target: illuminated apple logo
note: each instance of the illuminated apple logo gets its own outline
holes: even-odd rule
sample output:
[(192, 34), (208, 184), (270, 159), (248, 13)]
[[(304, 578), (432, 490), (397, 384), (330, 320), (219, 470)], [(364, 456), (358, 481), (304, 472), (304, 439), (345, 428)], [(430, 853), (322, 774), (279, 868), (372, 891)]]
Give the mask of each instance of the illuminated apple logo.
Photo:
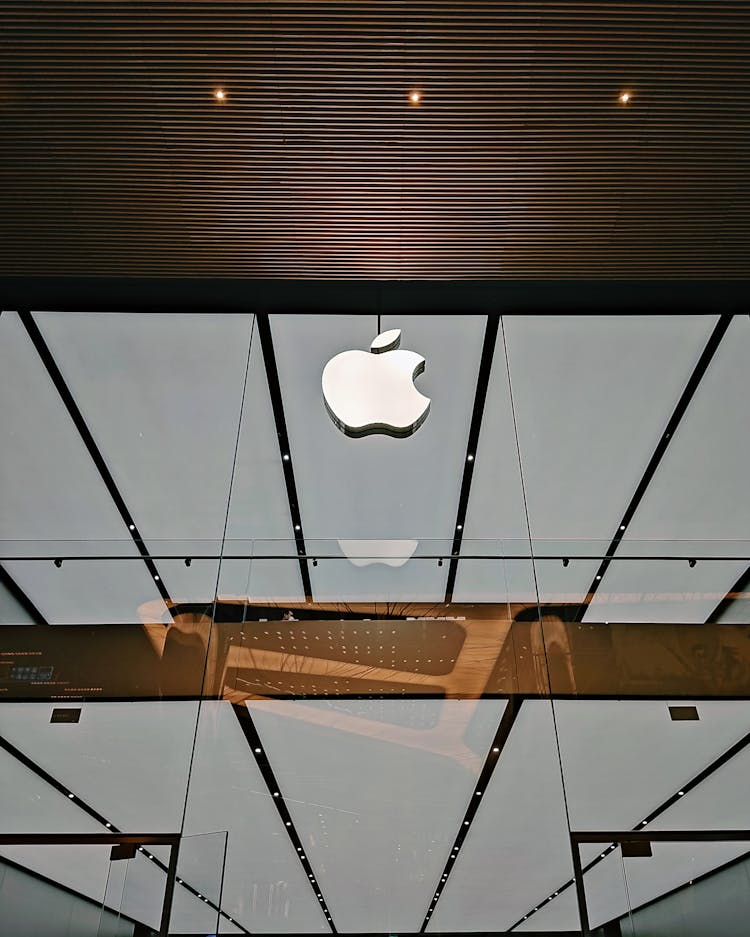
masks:
[(325, 405), (334, 423), (348, 436), (359, 437), (379, 433), (400, 437), (410, 436), (421, 426), (429, 413), (430, 399), (418, 392), (413, 381), (425, 368), (425, 359), (417, 353), (398, 349), (402, 333), (398, 328), (379, 333), (370, 346), (370, 353), (359, 350), (344, 351), (327, 362), (322, 375), (322, 386)]

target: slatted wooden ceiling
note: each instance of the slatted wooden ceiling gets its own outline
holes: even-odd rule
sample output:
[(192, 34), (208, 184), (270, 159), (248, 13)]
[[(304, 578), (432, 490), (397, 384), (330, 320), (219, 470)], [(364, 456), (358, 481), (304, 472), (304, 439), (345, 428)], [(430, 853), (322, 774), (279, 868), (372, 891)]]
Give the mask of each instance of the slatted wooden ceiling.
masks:
[[(373, 2), (349, 3), (287, 2), (2, 2), (0, 86), (4, 183), (0, 192), (0, 274), (61, 274), (361, 278), (740, 278), (748, 270), (750, 4), (717, 2)], [(412, 88), (424, 95), (418, 107), (408, 103)], [(219, 86), (227, 92), (223, 104), (213, 96)], [(625, 106), (617, 98), (625, 90), (632, 96)]]

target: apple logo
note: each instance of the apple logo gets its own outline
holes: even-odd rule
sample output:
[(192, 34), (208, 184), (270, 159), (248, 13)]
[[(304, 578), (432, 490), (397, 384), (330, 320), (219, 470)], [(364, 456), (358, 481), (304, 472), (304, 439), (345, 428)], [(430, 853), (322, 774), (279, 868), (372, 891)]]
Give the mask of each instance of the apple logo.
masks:
[(373, 340), (369, 351), (351, 350), (340, 353), (328, 361), (322, 374), (322, 388), (326, 408), (336, 426), (348, 436), (355, 438), (378, 433), (400, 438), (412, 435), (422, 424), (428, 415), (431, 401), (415, 388), (414, 380), (425, 368), (425, 358), (412, 351), (400, 350), (401, 329), (393, 329), (381, 333)]

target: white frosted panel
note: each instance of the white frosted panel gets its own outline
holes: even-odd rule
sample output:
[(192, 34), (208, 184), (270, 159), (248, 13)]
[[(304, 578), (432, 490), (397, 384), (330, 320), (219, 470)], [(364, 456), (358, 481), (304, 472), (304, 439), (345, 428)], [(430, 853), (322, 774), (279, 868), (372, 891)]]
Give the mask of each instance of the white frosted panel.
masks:
[(309, 538), (443, 538), (451, 535), (455, 519), (486, 319), (478, 316), (419, 316), (383, 317), (380, 330), (402, 329), (401, 348), (418, 352), (426, 358), (425, 372), (415, 382), (420, 392), (432, 399), (431, 411), (424, 425), (410, 438), (400, 439), (379, 435), (355, 439), (345, 436), (333, 423), (324, 406), (321, 387), (322, 370), (329, 359), (345, 349), (368, 349), (377, 331), (376, 319), (362, 316), (272, 316), (271, 324), (305, 534)]
[[(198, 703), (190, 701), (140, 702), (121, 702), (83, 703), (80, 721), (75, 724), (50, 724), (52, 705), (45, 703), (6, 703), (0, 706), (0, 733), (40, 766), (120, 829), (142, 832), (175, 832), (181, 827), (183, 795), (176, 796), (174, 792), (185, 792)], [(95, 824), (96, 833), (104, 831), (100, 824)], [(88, 824), (95, 823), (79, 811)]]
[(144, 539), (219, 538), (223, 530), (253, 316), (210, 314), (205, 315), (56, 313), (35, 313), (35, 318)]
[[(686, 830), (747, 829), (750, 824), (748, 805), (748, 784), (750, 780), (750, 747), (747, 747), (726, 762), (697, 786), (689, 791), (649, 825), (648, 829), (661, 830)], [(750, 850), (750, 841), (745, 848)]]
[[(247, 702), (302, 842), (339, 931), (393, 933), (418, 931), (444, 866), (505, 705), (504, 701), (383, 700), (277, 701)], [(419, 726), (426, 709), (432, 729)], [(413, 710), (422, 714), (414, 725)]]
[[(428, 927), (429, 932), (476, 931), (504, 931), (573, 875), (551, 704), (547, 701), (526, 700), (522, 704), (476, 815)], [(567, 920), (566, 927), (577, 928), (577, 920)]]
[(501, 538), (512, 542), (508, 549), (528, 550), (528, 532), (509, 388), (507, 366), (501, 326), (498, 332), (487, 390), (477, 450), (475, 456), (470, 494), (464, 527), (465, 538), (484, 539)]
[(347, 601), (352, 602), (440, 602), (444, 600), (448, 561), (438, 568), (437, 560), (413, 557), (397, 568), (378, 562), (365, 566), (358, 566), (342, 555), (341, 559), (320, 559), (316, 567), (309, 565), (314, 600), (321, 602)]
[[(63, 794), (52, 787), (9, 753), (2, 749), (0, 753), (0, 829), (6, 833), (103, 833), (101, 825), (81, 810)], [(3, 719), (0, 729), (2, 735), (9, 739), (10, 734), (7, 730), (7, 720)], [(0, 712), (14, 705), (6, 703), (0, 707)], [(29, 753), (17, 743), (25, 755)], [(4, 846), (3, 853), (8, 854)]]
[(458, 561), (453, 600), (458, 603), (487, 602), (504, 602), (536, 605), (537, 597), (531, 560), (473, 559), (463, 559)]
[(0, 623), (5, 624), (34, 624), (34, 618), (30, 615), (7, 589), (4, 585), (0, 584)]
[[(328, 931), (327, 923), (276, 809), (230, 703), (206, 700), (202, 706), (186, 815), (185, 833), (189, 835), (222, 830), (229, 830), (222, 908), (251, 931), (265, 933), (312, 933)], [(196, 837), (191, 851), (200, 857), (200, 848), (216, 847), (215, 837)], [(211, 875), (210, 863), (203, 875)]]
[[(261, 345), (256, 331), (252, 346), (242, 421), (226, 536), (231, 540), (293, 540), (294, 534), (292, 527), (289, 505)], [(319, 468), (323, 465), (318, 452), (309, 456)]]
[(671, 721), (667, 701), (633, 700), (556, 700), (555, 707), (571, 826), (575, 830), (626, 830), (632, 828), (747, 733), (750, 729), (750, 703), (741, 701), (700, 701), (696, 703), (701, 718), (697, 721)]
[(510, 370), (532, 537), (547, 539), (610, 539), (614, 532), (716, 321), (716, 316), (547, 316), (512, 316), (505, 319)]
[[(713, 561), (698, 562), (692, 569), (687, 562), (626, 560), (611, 563), (584, 616), (584, 621), (641, 622), (700, 624), (710, 619), (714, 610), (747, 567), (747, 561)], [(665, 547), (655, 544), (655, 551), (659, 552)], [(621, 551), (627, 553), (627, 545)]]
[(271, 559), (260, 558), (250, 560), (222, 560), (220, 575), (219, 597), (226, 599), (246, 599), (261, 604), (265, 603), (304, 602), (305, 598), (299, 563), (296, 558), (286, 559)]
[(3, 565), (23, 591), (30, 596), (41, 613), (50, 624), (132, 624), (147, 620), (160, 620), (167, 610), (146, 566), (139, 560), (70, 560), (57, 569), (51, 561), (6, 561)]
[[(621, 552), (638, 556), (643, 550), (642, 540), (668, 541), (670, 553), (681, 555), (681, 541), (709, 541), (698, 545), (694, 552), (732, 556), (727, 544), (714, 546), (711, 541), (736, 541), (737, 555), (746, 556), (750, 526), (750, 500), (747, 496), (747, 480), (750, 475), (750, 444), (748, 440), (748, 401), (750, 397), (750, 318), (735, 315), (677, 429), (627, 531)], [(641, 591), (659, 591), (690, 596), (689, 601), (673, 603), (674, 621), (704, 621), (747, 567), (747, 561), (732, 563), (700, 562), (692, 570), (687, 563), (642, 566), (634, 563), (612, 563), (602, 582), (603, 593), (629, 593), (641, 582)], [(633, 620), (648, 620), (648, 607), (631, 613), (645, 615)], [(654, 615), (664, 614), (664, 604), (654, 604)], [(723, 594), (713, 602), (715, 593)], [(712, 596), (703, 600), (702, 593)]]
[(5, 442), (0, 468), (0, 489), (4, 493), (0, 535), (1, 539), (54, 540), (128, 539), (125, 527), (59, 395), (17, 315), (5, 311), (0, 317), (0, 393), (5, 404), (0, 410), (0, 436)]
[[(562, 932), (569, 931), (576, 933), (580, 932), (580, 917), (576, 893), (574, 887), (570, 886), (550, 902), (546, 903), (540, 910), (530, 915), (526, 921), (522, 921), (515, 930), (524, 933), (540, 932), (545, 933), (558, 931)], [(539, 901), (548, 896), (544, 895), (539, 897)], [(532, 904), (526, 913), (534, 908)]]

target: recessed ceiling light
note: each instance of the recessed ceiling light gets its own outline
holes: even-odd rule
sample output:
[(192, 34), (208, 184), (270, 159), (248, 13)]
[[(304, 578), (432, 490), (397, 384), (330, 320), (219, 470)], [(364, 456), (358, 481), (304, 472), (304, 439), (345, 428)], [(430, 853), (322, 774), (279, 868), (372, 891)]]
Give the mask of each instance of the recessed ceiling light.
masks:
[(460, 524), (457, 525), (457, 530), (462, 530), (462, 525)]
[(596, 576), (596, 580), (598, 581), (602, 578), (600, 574), (597, 574)]
[(69, 793), (67, 798), (74, 799), (74, 795), (73, 793)]
[(261, 748), (257, 747), (255, 749), (255, 753), (261, 753)]
[(291, 826), (291, 822), (290, 821), (286, 821), (286, 825), (287, 827)]
[(134, 531), (135, 529), (135, 525), (131, 524), (129, 526), (129, 530)]
[(466, 460), (470, 462), (474, 460), (474, 458), (473, 454), (469, 454)]
[(154, 576), (154, 580), (157, 581), (159, 581), (160, 578), (158, 574), (155, 574)]
[(684, 795), (685, 792), (682, 790), (679, 791), (678, 792), (678, 796), (684, 796)]
[(217, 88), (214, 92), (214, 96), (216, 100), (221, 101), (226, 101), (226, 92), (221, 88)]
[(494, 752), (492, 753), (499, 753), (499, 747), (493, 747), (492, 751)]
[(279, 795), (279, 792), (274, 792), (273, 796), (276, 797), (280, 796)]
[(632, 96), (629, 91), (622, 91), (618, 99), (621, 104), (628, 104), (631, 100)]
[(288, 453), (284, 453), (283, 456), (283, 460), (288, 461), (290, 457)]
[(409, 93), (409, 101), (412, 106), (419, 106), (422, 100), (422, 92), (418, 89), (412, 89)]

